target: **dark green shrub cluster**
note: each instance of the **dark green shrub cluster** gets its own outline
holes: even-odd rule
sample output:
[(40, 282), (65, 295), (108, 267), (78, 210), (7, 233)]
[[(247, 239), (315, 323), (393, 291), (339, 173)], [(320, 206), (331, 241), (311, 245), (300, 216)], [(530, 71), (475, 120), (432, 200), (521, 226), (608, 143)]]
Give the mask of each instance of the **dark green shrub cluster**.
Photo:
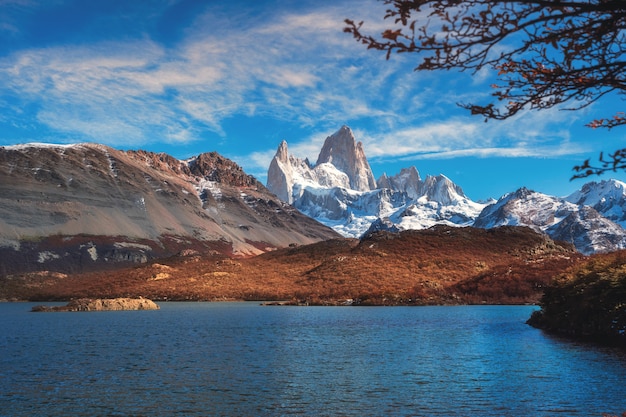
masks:
[(528, 321), (530, 325), (557, 333), (600, 341), (618, 343), (626, 347), (626, 251), (594, 257), (588, 262), (577, 267), (569, 273), (561, 276), (550, 286), (545, 291), (541, 301), (541, 310), (534, 313)]

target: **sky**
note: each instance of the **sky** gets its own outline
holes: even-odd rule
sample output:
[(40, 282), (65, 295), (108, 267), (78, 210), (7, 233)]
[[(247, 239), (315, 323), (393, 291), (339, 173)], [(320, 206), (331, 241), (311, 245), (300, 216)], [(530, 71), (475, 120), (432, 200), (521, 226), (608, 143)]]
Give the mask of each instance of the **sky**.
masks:
[(559, 110), (525, 111), (510, 120), (487, 122), (459, 107), (457, 103), (489, 104), (496, 75), (486, 69), (477, 74), (454, 72), (414, 72), (418, 59), (406, 53), (386, 59), (384, 53), (366, 49), (343, 31), (344, 19), (365, 20), (364, 29), (376, 35), (389, 25), (383, 19), (385, 6), (377, 0), (220, 0), (0, 0), (0, 146), (34, 142), (61, 144), (95, 142), (121, 149), (140, 149), (167, 153), (182, 160), (212, 150), (234, 161), (265, 184), (269, 165), (282, 139), (287, 141), (290, 155), (315, 161), (326, 137), (347, 124), (362, 144), (375, 176), (397, 174), (401, 168), (415, 166), (422, 176), (443, 174), (460, 186), (468, 197), (476, 201), (498, 198), (521, 187), (556, 196), (567, 196), (588, 181), (615, 178), (626, 182), (624, 172), (570, 182), (573, 165), (625, 146), (626, 128), (593, 129), (583, 126), (594, 118), (611, 116), (624, 108), (620, 96), (609, 96), (581, 111)]

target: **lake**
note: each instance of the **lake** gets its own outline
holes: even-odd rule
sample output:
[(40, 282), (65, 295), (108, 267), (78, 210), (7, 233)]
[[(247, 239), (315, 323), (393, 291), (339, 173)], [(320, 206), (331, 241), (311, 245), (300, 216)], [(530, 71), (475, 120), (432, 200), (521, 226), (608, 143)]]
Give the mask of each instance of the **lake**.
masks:
[(139, 311), (74, 313), (31, 313), (32, 303), (0, 303), (0, 416), (262, 416), (298, 415), (315, 416), (598, 416), (626, 411), (626, 352), (552, 337), (525, 324), (535, 306), (377, 307), (313, 307), (261, 306), (257, 303), (160, 303), (161, 311)]

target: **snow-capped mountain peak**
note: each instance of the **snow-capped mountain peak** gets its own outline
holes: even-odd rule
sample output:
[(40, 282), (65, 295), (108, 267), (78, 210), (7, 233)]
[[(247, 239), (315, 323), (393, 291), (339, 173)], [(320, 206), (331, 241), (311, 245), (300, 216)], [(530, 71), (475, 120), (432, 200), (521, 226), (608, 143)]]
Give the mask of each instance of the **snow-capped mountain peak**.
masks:
[(455, 205), (463, 201), (467, 201), (468, 199), (461, 188), (444, 175), (441, 174), (436, 176), (428, 176), (421, 185), (420, 194), (419, 198), (425, 201), (435, 201), (445, 205)]
[(377, 187), (382, 189), (387, 188), (396, 191), (406, 192), (409, 197), (416, 200), (420, 195), (421, 181), (419, 173), (415, 167), (413, 166), (407, 168), (402, 168), (400, 172), (394, 176), (388, 177), (385, 172), (377, 181)]
[(349, 188), (358, 191), (369, 191), (376, 188), (376, 182), (367, 159), (361, 142), (357, 142), (351, 129), (344, 125), (337, 132), (332, 135), (327, 137), (317, 159), (316, 166), (319, 166), (325, 163), (331, 164), (339, 170), (347, 175), (349, 180)]
[(443, 175), (429, 176), (423, 181), (415, 167), (405, 168), (393, 176), (383, 175), (376, 184), (361, 143), (357, 142), (352, 132), (347, 126), (343, 126), (338, 132), (326, 138), (316, 164), (312, 167), (302, 160), (288, 154), (286, 142), (281, 143), (268, 171), (268, 188), (283, 200), (291, 203), (304, 213), (333, 228), (345, 236), (358, 237), (367, 231), (375, 221), (385, 218), (384, 222), (376, 222), (383, 227), (406, 229), (426, 228), (439, 223), (453, 225), (470, 225), (486, 204), (472, 202), (455, 183)]
[(424, 229), (438, 224), (492, 228), (506, 225), (531, 227), (535, 232), (548, 234), (552, 239), (570, 242), (581, 252), (587, 254), (626, 248), (626, 183), (615, 180), (587, 183), (578, 191), (565, 198), (560, 198), (540, 193), (524, 187), (489, 202), (474, 202), (465, 195), (461, 187), (444, 175), (428, 176), (423, 180), (415, 167), (405, 168), (395, 175), (384, 174), (375, 182), (361, 143), (356, 141), (351, 130), (345, 126), (327, 138), (314, 167), (307, 161), (289, 155), (286, 142), (281, 143), (268, 171), (268, 188), (282, 199), (291, 203), (303, 213), (332, 228), (344, 236), (359, 237), (366, 233), (378, 230)]
[[(507, 194), (495, 203), (485, 208), (474, 222), (474, 227), (489, 228), (507, 225), (524, 226), (530, 227), (539, 232), (548, 234), (552, 239), (565, 241), (574, 244), (579, 251), (586, 254), (626, 248), (626, 231), (620, 226), (602, 215), (595, 209), (587, 205), (571, 202), (566, 199), (551, 196), (533, 191), (526, 188), (521, 188), (514, 192)], [(598, 201), (604, 199), (600, 197)]]
[(613, 179), (596, 182), (595, 181), (584, 184), (581, 189), (564, 198), (568, 201), (578, 205), (584, 205), (592, 207), (605, 217), (626, 228), (626, 183)]
[(517, 226), (528, 226), (538, 231), (542, 231), (560, 221), (570, 213), (578, 210), (577, 206), (561, 199), (527, 189), (523, 187), (514, 192), (504, 195), (495, 203), (485, 208), (474, 222), (474, 227), (489, 228), (506, 225)]

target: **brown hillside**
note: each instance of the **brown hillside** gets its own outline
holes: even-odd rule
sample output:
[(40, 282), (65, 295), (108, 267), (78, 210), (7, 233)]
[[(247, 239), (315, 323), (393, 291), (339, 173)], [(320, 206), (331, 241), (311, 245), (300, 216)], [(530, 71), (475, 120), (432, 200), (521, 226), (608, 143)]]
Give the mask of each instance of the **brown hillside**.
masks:
[(24, 299), (66, 299), (82, 297), (98, 297), (105, 298), (142, 296), (158, 300), (285, 300), (318, 304), (354, 303), (364, 305), (494, 303), (533, 303), (539, 300), (543, 288), (555, 275), (584, 258), (570, 246), (555, 242), (526, 228), (504, 227), (495, 229), (457, 228), (439, 226), (426, 230), (396, 233), (379, 232), (362, 239), (339, 239), (282, 249), (245, 259), (234, 259), (218, 255), (211, 257), (189, 254), (122, 271), (76, 275), (33, 274), (9, 277), (0, 288), (0, 297)]
[(306, 244), (338, 237), (337, 233), (282, 202), (253, 177), (246, 174), (240, 166), (214, 152), (202, 154), (184, 161), (162, 153), (158, 154), (144, 151), (122, 151), (96, 144), (56, 145), (27, 144), (0, 148), (0, 277), (43, 271), (52, 271), (69, 274), (127, 267), (174, 255), (183, 250), (194, 250), (204, 254), (218, 251), (224, 255), (246, 257), (296, 244)]

